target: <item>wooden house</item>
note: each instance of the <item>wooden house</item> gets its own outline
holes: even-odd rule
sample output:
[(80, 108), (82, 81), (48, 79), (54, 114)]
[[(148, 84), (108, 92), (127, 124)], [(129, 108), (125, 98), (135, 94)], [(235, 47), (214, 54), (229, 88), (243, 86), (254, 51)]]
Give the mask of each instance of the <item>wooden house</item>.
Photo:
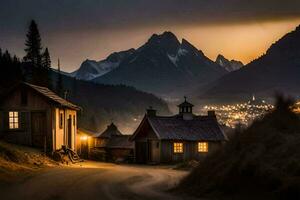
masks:
[(100, 135), (96, 132), (82, 128), (78, 128), (77, 133), (77, 141), (76, 143), (77, 147), (77, 151), (78, 155), (82, 158), (89, 159), (90, 157), (91, 150), (95, 147), (96, 143), (96, 136)]
[(76, 146), (77, 124), (77, 112), (81, 108), (60, 97), (46, 87), (42, 87), (26, 83), (21, 83), (9, 90), (9, 91), (5, 96), (1, 98), (0, 105), (0, 138), (9, 142), (18, 144), (27, 145), (43, 149), (44, 151), (51, 152), (61, 148), (63, 145), (75, 150)]
[(132, 141), (129, 140), (130, 136), (131, 135), (125, 135), (120, 132), (115, 124), (111, 123), (104, 132), (102, 132), (99, 136), (95, 138), (95, 150), (102, 153), (103, 157), (102, 157), (104, 161), (127, 161), (133, 157), (133, 150), (134, 146)]
[(198, 116), (193, 114), (193, 105), (185, 100), (182, 104), (178, 105), (179, 109), (179, 113), (174, 116), (156, 116), (156, 110), (151, 108), (147, 110), (147, 113), (130, 139), (135, 142), (135, 161), (138, 163), (166, 163), (181, 162), (191, 160), (200, 160), (210, 153), (221, 147), (222, 144), (228, 139), (218, 124), (214, 111), (209, 111), (207, 116)]

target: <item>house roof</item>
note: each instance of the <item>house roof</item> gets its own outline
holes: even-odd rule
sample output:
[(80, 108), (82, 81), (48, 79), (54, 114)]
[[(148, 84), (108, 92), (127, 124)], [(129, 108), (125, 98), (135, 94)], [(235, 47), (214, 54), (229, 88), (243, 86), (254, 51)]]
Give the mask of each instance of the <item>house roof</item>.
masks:
[(22, 83), (25, 85), (29, 87), (37, 92), (47, 98), (51, 101), (64, 107), (66, 107), (75, 110), (80, 110), (82, 109), (78, 106), (62, 98), (53, 92), (49, 89), (48, 88), (35, 85), (27, 83)]
[(133, 142), (129, 140), (130, 136), (131, 135), (117, 135), (119, 136), (115, 136), (111, 137), (107, 144), (103, 147), (108, 148), (115, 148), (128, 149), (132, 149), (134, 148), (134, 144)]
[(78, 133), (82, 133), (81, 132), (89, 136), (94, 137), (98, 136), (100, 134), (97, 132), (93, 132), (95, 131), (88, 130), (84, 128), (78, 128)]
[(201, 140), (210, 141), (222, 141), (227, 140), (226, 136), (219, 125), (216, 118), (213, 116), (195, 116), (190, 120), (185, 120), (179, 115), (172, 116), (168, 117), (156, 116), (148, 116), (146, 114), (143, 120), (131, 138), (132, 141), (140, 131), (142, 127), (146, 123), (148, 123), (155, 133), (159, 139), (164, 140), (182, 140), (197, 141)]
[(108, 128), (97, 137), (100, 138), (111, 138), (113, 136), (118, 136), (123, 135), (118, 129), (116, 125), (113, 123), (112, 123), (106, 127)]

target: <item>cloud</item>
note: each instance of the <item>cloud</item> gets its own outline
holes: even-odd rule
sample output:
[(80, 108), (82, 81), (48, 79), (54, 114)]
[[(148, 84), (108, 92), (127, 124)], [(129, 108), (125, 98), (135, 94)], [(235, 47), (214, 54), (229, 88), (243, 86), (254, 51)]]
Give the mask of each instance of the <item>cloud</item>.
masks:
[[(195, 45), (213, 57), (222, 50), (221, 47), (232, 46), (226, 43), (241, 35), (239, 31), (233, 32), (232, 26), (240, 27), (246, 25), (245, 32), (251, 36), (261, 33), (260, 35), (268, 34), (268, 38), (274, 39), (274, 32), (283, 27), (289, 27), (283, 29), (284, 34), (291, 29), (291, 25), (286, 25), (266, 30), (262, 24), (277, 21), (282, 21), (286, 24), (295, 18), (297, 22), (293, 22), (292, 26), (300, 20), (300, 0), (294, 0), (0, 0), (0, 48), (7, 49), (21, 57), (24, 53), (24, 42), (28, 24), (30, 19), (34, 19), (38, 22), (42, 36), (43, 44), (49, 48), (51, 55), (54, 60), (60, 57), (61, 63), (70, 70), (77, 68), (84, 59), (89, 58), (99, 60), (114, 51), (124, 50), (133, 47), (137, 47), (143, 44), (151, 34), (168, 30), (175, 32), (180, 37), (185, 37), (192, 40)], [(232, 54), (226, 49), (227, 55), (233, 58), (241, 58), (246, 55), (257, 55), (258, 50), (241, 51), (240, 49), (245, 49), (246, 43), (240, 43), (243, 48), (237, 47), (233, 48)], [(212, 45), (217, 38), (223, 38), (223, 44)], [(251, 23), (257, 26), (254, 32), (250, 32)], [(222, 34), (221, 28), (225, 25), (229, 31)], [(239, 50), (238, 55), (235, 54), (235, 48)], [(268, 46), (260, 48), (259, 53)]]
[(0, 13), (1, 20), (0, 24), (0, 28), (6, 29), (17, 27), (14, 23), (19, 24), (24, 26), (24, 22), (30, 18), (34, 18), (47, 27), (47, 30), (54, 30), (59, 31), (95, 29), (99, 30), (114, 29), (121, 29), (133, 27), (138, 27), (168, 25), (218, 24), (225, 23), (241, 23), (262, 20), (268, 20), (294, 18), (300, 16), (300, 0), (226, 0), (137, 0), (63, 0), (42, 0), (38, 1), (34, 0), (6, 0), (5, 2), (1, 2)]

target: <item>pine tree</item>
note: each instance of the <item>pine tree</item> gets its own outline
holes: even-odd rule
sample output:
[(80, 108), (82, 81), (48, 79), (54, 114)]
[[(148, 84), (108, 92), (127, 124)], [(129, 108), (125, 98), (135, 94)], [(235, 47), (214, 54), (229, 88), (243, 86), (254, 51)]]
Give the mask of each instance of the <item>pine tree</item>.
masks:
[(48, 49), (49, 48), (46, 48), (42, 56), (42, 66), (49, 69), (50, 67), (51, 69), (51, 62), (50, 55)]
[(26, 48), (25, 49), (26, 54), (24, 58), (24, 61), (32, 63), (33, 66), (37, 67), (41, 67), (41, 52), (42, 48), (41, 43), (41, 39), (37, 24), (36, 23), (33, 19), (30, 24), (29, 29), (26, 35), (27, 38), (25, 44)]
[(0, 92), (1, 94), (1, 89), (7, 89), (7, 87), (12, 87), (10, 86), (17, 83), (17, 82), (22, 80), (22, 73), (21, 71), (19, 59), (15, 56), (12, 57), (11, 54), (6, 50), (3, 54), (1, 49), (0, 48)]

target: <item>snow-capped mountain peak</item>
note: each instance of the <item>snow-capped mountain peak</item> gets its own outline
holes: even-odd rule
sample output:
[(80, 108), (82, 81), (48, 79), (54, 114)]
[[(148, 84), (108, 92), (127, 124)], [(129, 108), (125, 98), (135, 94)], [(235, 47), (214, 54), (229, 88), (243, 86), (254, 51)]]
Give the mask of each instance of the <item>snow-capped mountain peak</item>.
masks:
[(229, 61), (229, 60), (224, 57), (224, 56), (219, 54), (217, 57), (215, 62), (229, 72), (238, 70), (239, 69), (245, 65), (242, 62), (234, 60)]
[(83, 80), (91, 80), (95, 78), (103, 75), (117, 68), (123, 60), (131, 55), (135, 50), (134, 49), (130, 49), (126, 51), (117, 52), (113, 53), (110, 55), (104, 60), (99, 61), (91, 60), (88, 59), (83, 62), (78, 70), (72, 73), (73, 76), (78, 79)]

